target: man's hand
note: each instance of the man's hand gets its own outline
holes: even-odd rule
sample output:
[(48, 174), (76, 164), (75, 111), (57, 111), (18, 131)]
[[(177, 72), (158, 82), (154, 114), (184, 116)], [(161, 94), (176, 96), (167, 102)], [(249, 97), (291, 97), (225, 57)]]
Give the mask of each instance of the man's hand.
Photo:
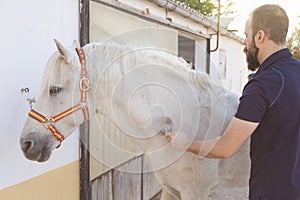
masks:
[(179, 150), (187, 150), (190, 145), (191, 145), (192, 141), (193, 140), (188, 139), (184, 133), (182, 132), (176, 132), (178, 133), (170, 132), (166, 132), (165, 134), (167, 141), (171, 143), (172, 147), (173, 147)]

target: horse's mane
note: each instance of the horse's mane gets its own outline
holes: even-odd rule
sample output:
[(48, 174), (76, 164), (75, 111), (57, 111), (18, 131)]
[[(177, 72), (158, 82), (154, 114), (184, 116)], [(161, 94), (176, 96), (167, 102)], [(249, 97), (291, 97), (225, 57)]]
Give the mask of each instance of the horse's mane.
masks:
[[(224, 90), (224, 87), (214, 81), (212, 81), (206, 73), (197, 70), (193, 70), (189, 68), (189, 63), (182, 58), (167, 50), (158, 48), (151, 47), (139, 48), (134, 48), (127, 45), (123, 45), (119, 43), (109, 41), (111, 42), (97, 43), (91, 43), (85, 46), (85, 51), (88, 57), (92, 54), (98, 54), (97, 56), (93, 55), (93, 58), (97, 57), (101, 57), (104, 62), (102, 65), (109, 65), (124, 55), (131, 54), (130, 61), (122, 61), (133, 65), (145, 63), (159, 63), (172, 68), (182, 75), (185, 79), (190, 81), (191, 84), (195, 86), (199, 89), (208, 89), (212, 92), (219, 92)], [(124, 62), (119, 64), (125, 64)], [(93, 70), (99, 70), (98, 68)]]
[[(146, 64), (157, 64), (167, 66), (173, 69), (192, 85), (194, 86), (196, 90), (209, 90), (211, 95), (213, 93), (217, 95), (227, 89), (225, 89), (217, 83), (211, 80), (209, 76), (204, 72), (193, 70), (189, 68), (189, 63), (182, 58), (177, 56), (172, 52), (164, 49), (152, 47), (139, 47), (137, 48), (112, 41), (107, 41), (109, 42), (87, 44), (84, 48), (89, 63), (93, 63), (92, 72), (94, 74), (100, 75), (103, 71), (103, 67), (106, 67), (110, 73), (117, 73), (118, 67), (110, 67), (114, 64), (117, 64), (125, 66), (134, 66)], [(62, 64), (62, 59), (56, 51), (48, 61), (46, 70), (44, 79), (46, 79), (43, 83), (42, 88), (47, 87), (53, 83), (59, 83), (59, 80), (67, 74), (60, 73), (60, 66), (56, 70), (50, 66), (58, 66)], [(69, 48), (69, 50), (74, 52), (74, 56), (71, 58), (73, 62), (77, 62), (79, 63), (77, 55), (74, 49)], [(126, 56), (126, 59), (121, 58)]]

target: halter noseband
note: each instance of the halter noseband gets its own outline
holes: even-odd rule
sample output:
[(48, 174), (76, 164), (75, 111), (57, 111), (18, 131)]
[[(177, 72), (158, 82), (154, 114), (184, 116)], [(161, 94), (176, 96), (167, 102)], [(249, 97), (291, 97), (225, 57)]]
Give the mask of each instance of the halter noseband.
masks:
[(60, 120), (73, 113), (81, 109), (83, 111), (84, 119), (86, 122), (89, 118), (89, 113), (88, 108), (86, 102), (86, 91), (90, 88), (89, 81), (86, 70), (86, 58), (84, 52), (82, 48), (76, 48), (76, 51), (79, 57), (81, 65), (81, 78), (79, 84), (79, 85), (81, 92), (81, 97), (80, 102), (76, 105), (66, 110), (55, 116), (48, 118), (43, 116), (43, 115), (32, 109), (29, 111), (28, 115), (34, 119), (40, 122), (43, 126), (51, 131), (53, 136), (61, 143), (64, 139), (64, 135), (60, 133), (55, 126), (55, 123)]

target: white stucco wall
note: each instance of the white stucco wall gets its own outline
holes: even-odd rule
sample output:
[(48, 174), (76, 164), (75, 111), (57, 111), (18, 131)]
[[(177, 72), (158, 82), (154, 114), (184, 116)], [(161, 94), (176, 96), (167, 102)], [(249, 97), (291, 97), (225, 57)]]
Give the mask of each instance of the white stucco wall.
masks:
[[(221, 35), (219, 43), (219, 49), (215, 52), (211, 53), (211, 75), (215, 78), (220, 79), (223, 86), (237, 93), (241, 93), (243, 87), (247, 81), (248, 72), (246, 60), (245, 55), (243, 52), (244, 45), (237, 41), (228, 37), (222, 36)], [(211, 42), (211, 49), (215, 48), (216, 41), (214, 36)], [(223, 66), (225, 68), (223, 71)]]
[(79, 38), (79, 0), (53, 0), (49, 1), (33, 0), (0, 0), (0, 13), (1, 35), (0, 42), (1, 46), (0, 50), (1, 70), (0, 91), (1, 95), (0, 102), (1, 107), (0, 118), (1, 129), (0, 134), (0, 190), (66, 164), (79, 159), (79, 153), (78, 136), (74, 135), (63, 143), (61, 148), (55, 151), (51, 159), (45, 163), (38, 163), (26, 160), (21, 151), (19, 144), (19, 139), (22, 127), (30, 107), (26, 101), (27, 95), (21, 94), (20, 90), (24, 87), (29, 87), (31, 95), (37, 97), (41, 83), (44, 69), (49, 56), (55, 51), (55, 46), (52, 38), (56, 38), (68, 46), (75, 39)]

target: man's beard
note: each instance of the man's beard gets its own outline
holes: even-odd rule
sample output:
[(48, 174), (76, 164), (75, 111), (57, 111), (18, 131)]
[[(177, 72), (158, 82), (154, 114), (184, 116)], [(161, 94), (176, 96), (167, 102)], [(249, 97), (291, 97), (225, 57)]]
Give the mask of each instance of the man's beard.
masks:
[(246, 60), (248, 64), (248, 69), (252, 71), (255, 71), (260, 65), (257, 58), (258, 50), (258, 49), (255, 45), (254, 48), (255, 52), (251, 53), (247, 48), (245, 45), (244, 50), (245, 55), (246, 53)]

